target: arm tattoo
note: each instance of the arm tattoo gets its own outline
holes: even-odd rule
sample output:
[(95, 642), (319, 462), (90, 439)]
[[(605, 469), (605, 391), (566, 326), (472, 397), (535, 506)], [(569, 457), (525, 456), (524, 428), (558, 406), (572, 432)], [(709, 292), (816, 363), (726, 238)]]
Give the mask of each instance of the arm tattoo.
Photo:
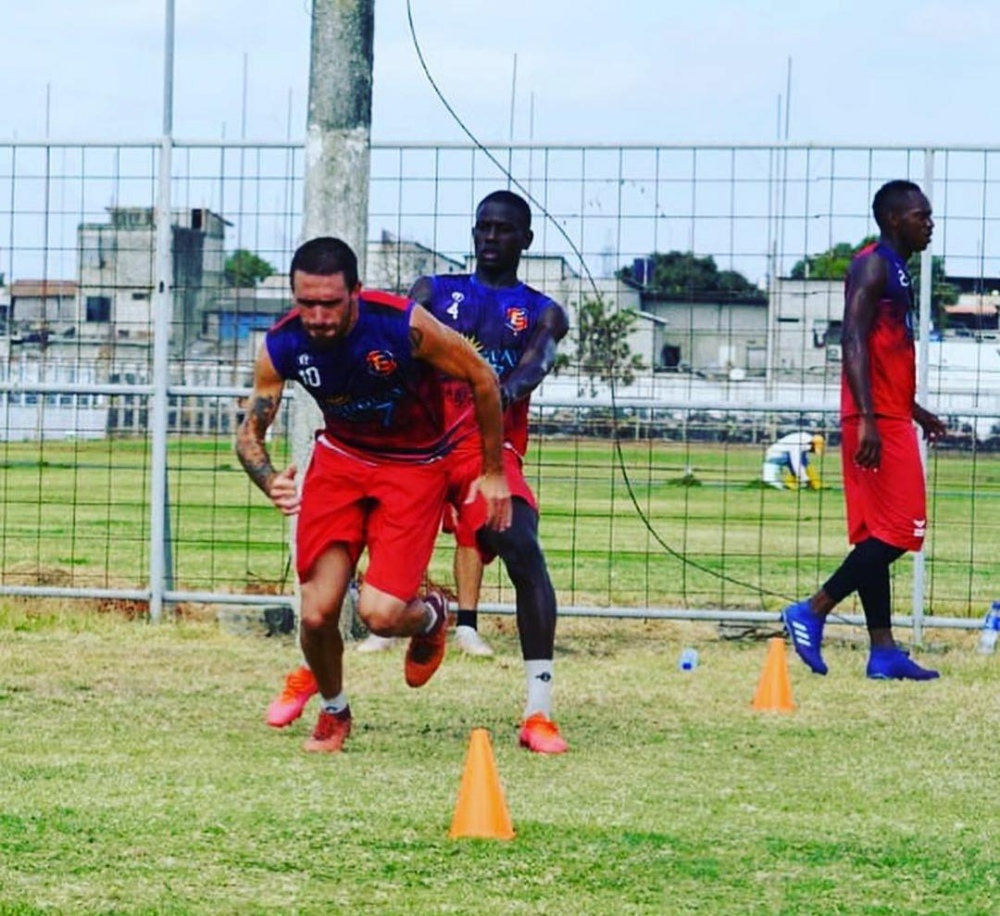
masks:
[(268, 396), (253, 395), (236, 437), (236, 453), (243, 467), (253, 482), (265, 495), (269, 495), (269, 485), (276, 473), (265, 445), (265, 435), (277, 412), (280, 399)]

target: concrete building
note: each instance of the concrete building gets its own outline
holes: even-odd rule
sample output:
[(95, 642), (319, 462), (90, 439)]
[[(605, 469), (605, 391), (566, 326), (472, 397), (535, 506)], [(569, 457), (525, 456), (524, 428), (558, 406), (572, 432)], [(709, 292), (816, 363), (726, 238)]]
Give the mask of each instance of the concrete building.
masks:
[[(43, 342), (62, 335), (75, 326), (76, 318), (78, 286), (76, 282), (65, 280), (38, 280), (26, 279), (13, 282), (9, 289), (9, 307), (6, 311), (11, 335), (25, 341)], [(5, 312), (0, 312), (0, 320), (4, 317)]]
[[(844, 306), (844, 280), (817, 280), (778, 278), (773, 285), (768, 313), (769, 331), (772, 341), (772, 364), (775, 377), (839, 375), (841, 368), (841, 336)], [(988, 337), (996, 335), (1000, 310), (1000, 281), (949, 277), (948, 282), (960, 289), (957, 304), (942, 307), (948, 321), (942, 333), (944, 337)]]
[(803, 376), (820, 376), (840, 373), (841, 363), (840, 338), (844, 307), (844, 280), (817, 280), (782, 278), (778, 277), (773, 283), (768, 311), (769, 333), (771, 340), (771, 356), (769, 363), (776, 378)]
[[(79, 315), (80, 334), (83, 338), (109, 340), (147, 340), (151, 337), (153, 321), (152, 305), (156, 268), (156, 232), (153, 207), (110, 207), (107, 223), (83, 223), (78, 226), (80, 304)], [(172, 230), (173, 289), (174, 295), (172, 345), (175, 352), (181, 352), (197, 337), (210, 301), (224, 285), (225, 229), (229, 222), (209, 210), (199, 208), (173, 211)]]
[(947, 327), (944, 334), (952, 333), (958, 336), (979, 336), (991, 333), (995, 336), (1000, 324), (1000, 291), (993, 290), (983, 293), (960, 293), (957, 302), (953, 305), (943, 307), (947, 318)]
[(465, 269), (465, 263), (444, 256), (421, 244), (401, 239), (384, 229), (378, 241), (369, 243), (366, 254), (366, 276), (362, 279), (367, 287), (402, 294), (407, 292), (418, 277), (428, 275), (462, 273)]
[(763, 376), (766, 370), (767, 332), (767, 302), (764, 298), (754, 301), (719, 301), (708, 298), (698, 302), (644, 291), (641, 295), (641, 312), (653, 325), (652, 353), (649, 363), (655, 372), (690, 372), (708, 377)]
[(205, 312), (199, 338), (187, 347), (186, 361), (216, 361), (251, 366), (264, 335), (274, 322), (291, 307), (289, 280), (285, 273), (277, 273), (261, 281), (255, 287), (230, 287), (218, 291)]

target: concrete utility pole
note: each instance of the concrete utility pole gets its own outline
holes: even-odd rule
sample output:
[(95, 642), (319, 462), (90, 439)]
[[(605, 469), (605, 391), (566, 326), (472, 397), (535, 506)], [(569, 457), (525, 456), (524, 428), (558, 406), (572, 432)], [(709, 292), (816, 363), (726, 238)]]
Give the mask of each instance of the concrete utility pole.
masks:
[[(313, 10), (304, 189), (303, 240), (322, 235), (335, 235), (349, 244), (358, 256), (360, 277), (365, 277), (369, 189), (374, 19), (374, 0), (314, 0)], [(312, 444), (313, 431), (320, 425), (318, 409), (308, 397), (296, 397), (292, 413), (293, 456), (303, 474)]]
[[(305, 153), (303, 240), (326, 234), (341, 238), (357, 252), (361, 280), (365, 277), (369, 191), (374, 21), (374, 0), (314, 0), (313, 7), (307, 130)], [(302, 476), (307, 466), (315, 429), (321, 425), (320, 413), (310, 398), (299, 389), (292, 407), (292, 443), (294, 459)]]
[(374, 0), (314, 0), (306, 150), (303, 236), (336, 235), (353, 247), (358, 255), (360, 272), (364, 276), (369, 190), (374, 17)]

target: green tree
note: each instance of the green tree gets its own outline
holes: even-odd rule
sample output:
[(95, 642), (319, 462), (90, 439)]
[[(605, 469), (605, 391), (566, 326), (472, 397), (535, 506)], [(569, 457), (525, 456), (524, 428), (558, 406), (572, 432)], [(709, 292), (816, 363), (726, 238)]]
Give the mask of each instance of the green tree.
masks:
[(814, 256), (807, 256), (793, 265), (790, 276), (794, 279), (843, 280), (846, 276), (851, 260), (856, 252), (865, 245), (876, 240), (877, 236), (868, 236), (855, 246), (849, 243), (839, 243), (826, 251)]
[(237, 249), (227, 257), (224, 267), (224, 274), (226, 281), (230, 286), (245, 287), (252, 287), (262, 280), (274, 275), (276, 270), (271, 264), (253, 252), (243, 249)]
[[(737, 271), (728, 270), (720, 271), (712, 256), (699, 257), (690, 252), (671, 251), (666, 253), (654, 252), (647, 259), (650, 266), (649, 277), (643, 285), (648, 292), (668, 296), (693, 300), (718, 299), (729, 301), (762, 301), (765, 297), (763, 291)], [(636, 283), (638, 279), (632, 266), (625, 266), (618, 273), (619, 277), (628, 282)]]
[[(635, 379), (636, 373), (646, 368), (640, 356), (632, 353), (627, 338), (638, 317), (632, 312), (622, 310), (611, 312), (602, 297), (594, 299), (585, 298), (578, 309), (576, 337), (576, 356), (581, 378), (579, 393), (594, 396), (598, 393), (599, 384), (631, 384)], [(560, 357), (557, 363), (557, 369), (569, 366), (569, 359)]]

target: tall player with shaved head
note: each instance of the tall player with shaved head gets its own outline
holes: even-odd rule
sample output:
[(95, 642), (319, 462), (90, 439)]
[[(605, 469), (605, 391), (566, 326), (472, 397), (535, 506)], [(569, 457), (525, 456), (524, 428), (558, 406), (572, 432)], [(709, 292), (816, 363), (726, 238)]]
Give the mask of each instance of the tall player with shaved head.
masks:
[(865, 614), (870, 643), (866, 674), (873, 679), (926, 680), (937, 678), (939, 672), (921, 667), (895, 644), (891, 627), (890, 565), (904, 553), (922, 549), (927, 523), (924, 471), (914, 423), (932, 441), (946, 432), (943, 422), (916, 402), (915, 355), (913, 331), (913, 291), (906, 261), (929, 245), (934, 225), (930, 201), (916, 184), (899, 179), (883, 185), (873, 197), (873, 213), (881, 237), (857, 253), (850, 266), (845, 287), (845, 306), (842, 335), (841, 452), (849, 539), (854, 549), (814, 596), (784, 609), (784, 620), (797, 654), (814, 673), (825, 675), (828, 669), (820, 651), (826, 616), (848, 596), (857, 590)]

